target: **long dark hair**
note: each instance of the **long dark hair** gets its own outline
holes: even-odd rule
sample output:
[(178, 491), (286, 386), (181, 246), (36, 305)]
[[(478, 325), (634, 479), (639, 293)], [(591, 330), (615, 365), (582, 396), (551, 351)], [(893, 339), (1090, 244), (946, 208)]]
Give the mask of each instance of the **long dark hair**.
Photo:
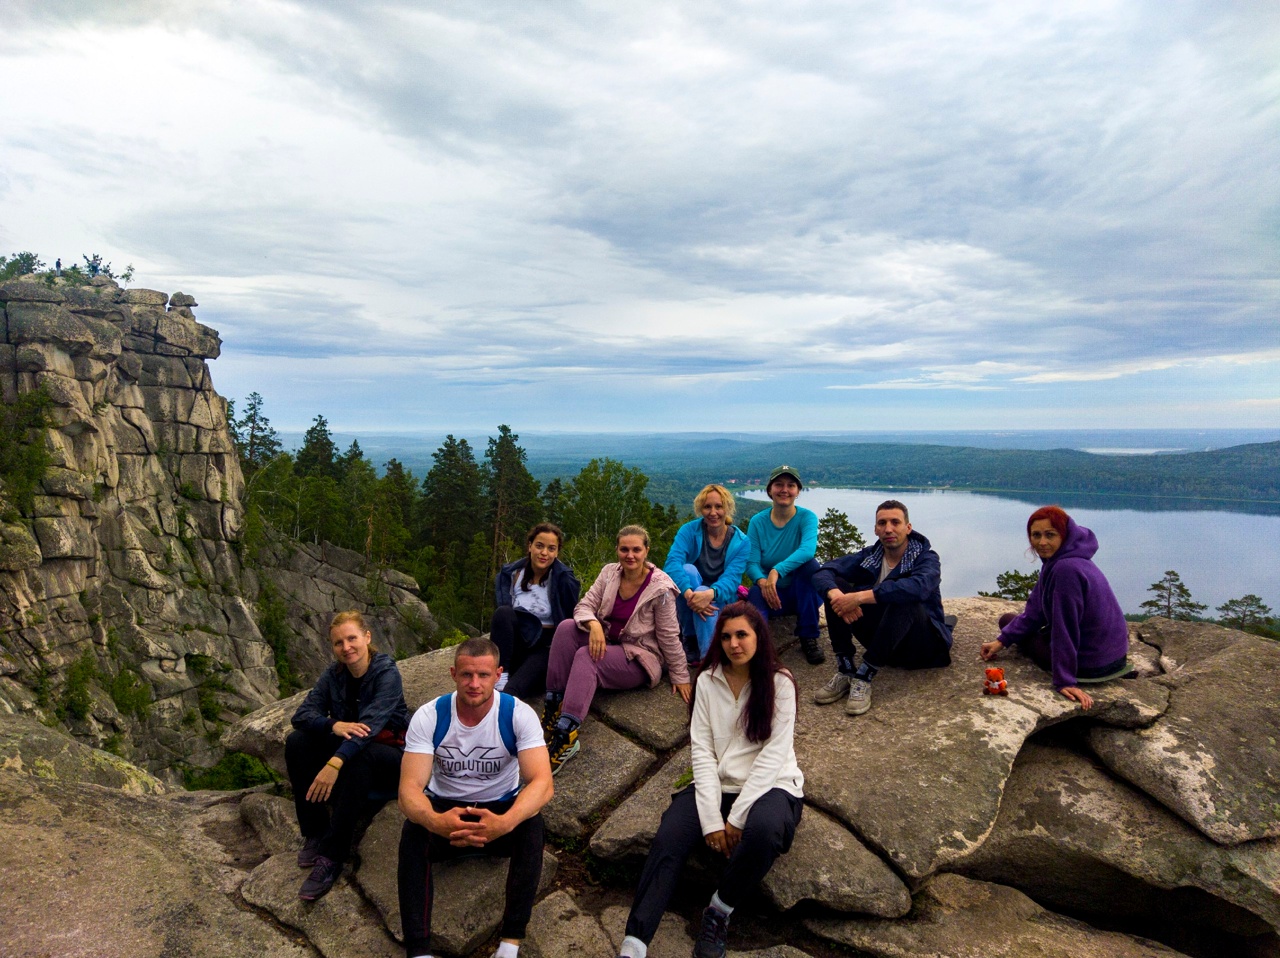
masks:
[[(532, 527), (527, 534), (527, 545), (531, 546), (539, 534), (552, 534), (557, 540), (558, 548), (563, 548), (564, 534), (560, 527), (550, 522), (540, 522)], [(518, 577), (522, 586), (522, 591), (531, 591), (534, 581), (531, 571), (532, 561), (527, 551), (519, 571), (525, 574)], [(539, 583), (550, 576), (550, 566), (539, 579)]]
[[(749, 663), (749, 686), (748, 698), (742, 716), (743, 729), (749, 741), (759, 743), (767, 740), (771, 737), (776, 695), (774, 675), (781, 672), (794, 682), (794, 678), (780, 661), (766, 621), (760, 612), (748, 602), (738, 601), (723, 608), (716, 622), (715, 636), (699, 669), (699, 676), (710, 669), (723, 665), (725, 658), (720, 638), (724, 624), (732, 618), (745, 618), (756, 635), (757, 643), (756, 651)], [(692, 711), (693, 699), (691, 695), (690, 706)], [(697, 684), (695, 679), (694, 688), (695, 696)]]

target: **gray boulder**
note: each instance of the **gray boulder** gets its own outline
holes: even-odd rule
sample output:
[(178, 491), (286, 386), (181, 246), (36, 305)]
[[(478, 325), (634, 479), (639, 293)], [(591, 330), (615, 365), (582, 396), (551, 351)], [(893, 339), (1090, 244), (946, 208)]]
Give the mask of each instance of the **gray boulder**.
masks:
[(1134, 730), (1098, 728), (1091, 730), (1088, 743), (1109, 768), (1168, 807), (1216, 842), (1227, 845), (1280, 835), (1280, 646), (1277, 642), (1218, 627), (1156, 619), (1142, 623), (1143, 640), (1159, 648), (1168, 673), (1160, 681), (1171, 688), (1169, 710), (1149, 728)]
[(597, 919), (581, 911), (573, 896), (565, 891), (556, 891), (537, 904), (532, 915), (527, 937), (521, 952), (533, 958), (608, 958), (616, 954), (615, 946)]
[(1047, 911), (1017, 890), (946, 874), (937, 876), (917, 895), (909, 917), (895, 921), (876, 919), (814, 918), (804, 921), (807, 928), (824, 939), (878, 958), (1053, 958), (1177, 958), (1181, 953), (1154, 942), (1118, 933), (1096, 930), (1085, 924)]
[(1234, 934), (1254, 936), (1280, 926), (1280, 840), (1256, 841), (1232, 847), (1218, 846), (1152, 800), (1109, 775), (1089, 759), (1070, 751), (1031, 743), (1024, 748), (1007, 783), (999, 817), (990, 837), (977, 851), (953, 867), (970, 877), (1015, 886), (1038, 901), (1073, 912), (1208, 925)]
[(241, 820), (252, 829), (258, 840), (269, 855), (296, 853), (301, 846), (302, 840), (292, 801), (279, 796), (262, 793), (246, 795), (239, 804), (238, 809)]
[(24, 716), (0, 714), (0, 770), (34, 776), (48, 781), (83, 782), (136, 795), (165, 793), (167, 788), (156, 778), (114, 754), (83, 745), (63, 733)]
[(671, 797), (678, 789), (676, 784), (691, 772), (690, 749), (686, 746), (674, 755), (639, 788), (615, 809), (593, 834), (590, 841), (590, 851), (602, 860), (613, 861), (629, 858), (641, 858), (646, 855), (656, 833), (662, 815), (670, 803)]
[(232, 866), (224, 849), (204, 833), (198, 812), (161, 796), (128, 794), (120, 789), (0, 771), (0, 804), (6, 811), (0, 827), (0, 900), (4, 901), (4, 946), (5, 954), (132, 958), (179, 954), (193, 958), (236, 958), (248, 954), (279, 958), (305, 958), (313, 953), (284, 932), (235, 904), (231, 898), (242, 873)]
[[(688, 932), (686, 921), (681, 916), (668, 911), (662, 916), (658, 928), (650, 945), (650, 953), (656, 958), (663, 956), (683, 956), (691, 953), (693, 941)], [(602, 910), (600, 917), (601, 925), (609, 936), (613, 949), (612, 954), (616, 955), (625, 935), (625, 927), (630, 907), (610, 906)]]
[(326, 958), (400, 958), (404, 952), (384, 927), (381, 917), (356, 889), (345, 872), (326, 895), (314, 902), (304, 902), (298, 898), (299, 886), (308, 873), (297, 867), (295, 852), (274, 855), (255, 869), (240, 889), (245, 901), (267, 911), (282, 923), (303, 932), (311, 944)]
[(839, 912), (869, 914), (889, 918), (901, 917), (911, 909), (911, 897), (905, 885), (885, 863), (862, 845), (852, 833), (825, 814), (807, 806), (789, 853), (780, 857), (762, 881), (764, 893), (779, 909), (787, 910), (807, 899)]
[[(1007, 654), (1003, 659), (1010, 690), (1008, 698), (982, 695), (983, 668), (977, 647), (996, 633), (996, 618), (1012, 605), (998, 600), (967, 599), (947, 603), (948, 611), (960, 614), (949, 668), (909, 672), (889, 667), (875, 678), (872, 711), (858, 718), (846, 716), (839, 705), (813, 706), (812, 693), (830, 677), (831, 667), (813, 668), (794, 650), (783, 657), (797, 678), (800, 693), (796, 738), (797, 758), (806, 776), (806, 800), (832, 814), (909, 878), (919, 879), (970, 853), (984, 841), (996, 818), (1004, 783), (1026, 738), (1047, 726), (1087, 717), (1077, 705), (1052, 690), (1047, 676), (1019, 654)], [(1116, 682), (1098, 688), (1087, 720), (1129, 726), (1150, 724), (1167, 705), (1167, 691), (1151, 682)]]
[(654, 756), (625, 738), (593, 717), (589, 717), (580, 730), (580, 751), (571, 761), (565, 764), (555, 779), (555, 794), (543, 811), (549, 834), (565, 838), (576, 838), (589, 834), (598, 816), (638, 782), (654, 762)]

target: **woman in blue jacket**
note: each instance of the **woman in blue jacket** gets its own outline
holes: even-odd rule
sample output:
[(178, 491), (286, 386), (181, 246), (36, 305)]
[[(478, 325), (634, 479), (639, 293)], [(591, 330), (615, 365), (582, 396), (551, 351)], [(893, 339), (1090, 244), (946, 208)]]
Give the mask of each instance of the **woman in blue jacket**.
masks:
[(733, 497), (723, 485), (709, 483), (694, 499), (694, 512), (701, 515), (680, 527), (663, 567), (681, 592), (676, 606), (682, 640), (690, 662), (705, 659), (713, 638), (716, 620), (721, 608), (738, 599), (738, 592), (749, 554), (749, 541), (746, 535), (733, 525), (735, 506)]
[(410, 715), (403, 693), (401, 677), (393, 658), (373, 648), (371, 633), (358, 610), (336, 613), (328, 631), (336, 661), (322, 675), (291, 718), (294, 730), (286, 741), (286, 763), (304, 844), (298, 855), (298, 866), (313, 869), (298, 893), (303, 900), (315, 900), (327, 893), (340, 873), (349, 852), (357, 820), (370, 804), (370, 792), (394, 797), (398, 789), (400, 764)]
[(548, 521), (534, 526), (527, 535), (528, 552), (526, 556), (503, 567), (495, 578), (496, 608), (490, 624), (490, 638), (499, 647), (503, 672), (497, 688), (520, 699), (544, 693), (550, 646), (556, 628), (563, 620), (571, 618), (580, 595), (580, 584), (571, 569), (558, 558), (564, 537), (560, 528)]

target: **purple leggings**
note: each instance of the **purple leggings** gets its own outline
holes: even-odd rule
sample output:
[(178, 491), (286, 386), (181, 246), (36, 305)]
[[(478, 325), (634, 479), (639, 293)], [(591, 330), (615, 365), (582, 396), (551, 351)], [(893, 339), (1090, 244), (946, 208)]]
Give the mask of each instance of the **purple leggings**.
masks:
[(549, 692), (562, 692), (564, 696), (560, 712), (580, 722), (585, 720), (597, 688), (620, 690), (637, 688), (649, 684), (649, 675), (638, 662), (629, 660), (621, 645), (608, 644), (603, 658), (597, 662), (591, 658), (588, 646), (589, 633), (579, 630), (574, 619), (566, 619), (557, 626), (551, 645), (546, 685)]

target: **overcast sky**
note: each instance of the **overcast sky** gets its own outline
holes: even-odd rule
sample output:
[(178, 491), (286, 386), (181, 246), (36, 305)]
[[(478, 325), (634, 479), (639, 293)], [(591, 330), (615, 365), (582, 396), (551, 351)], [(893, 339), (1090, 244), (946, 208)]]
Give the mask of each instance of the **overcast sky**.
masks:
[(1275, 426), (1280, 416), (1280, 21), (1273, 2), (1120, 2), (607, 2), (72, 2), (7, 0), (0, 56), (0, 253), (26, 249), (69, 263), (92, 251), (138, 271), (133, 284), (196, 295), (198, 317), (224, 338), (213, 381), (232, 399), (259, 390), (277, 427), (302, 428), (319, 412), (340, 430), (490, 431), (501, 421), (519, 430), (769, 430)]

